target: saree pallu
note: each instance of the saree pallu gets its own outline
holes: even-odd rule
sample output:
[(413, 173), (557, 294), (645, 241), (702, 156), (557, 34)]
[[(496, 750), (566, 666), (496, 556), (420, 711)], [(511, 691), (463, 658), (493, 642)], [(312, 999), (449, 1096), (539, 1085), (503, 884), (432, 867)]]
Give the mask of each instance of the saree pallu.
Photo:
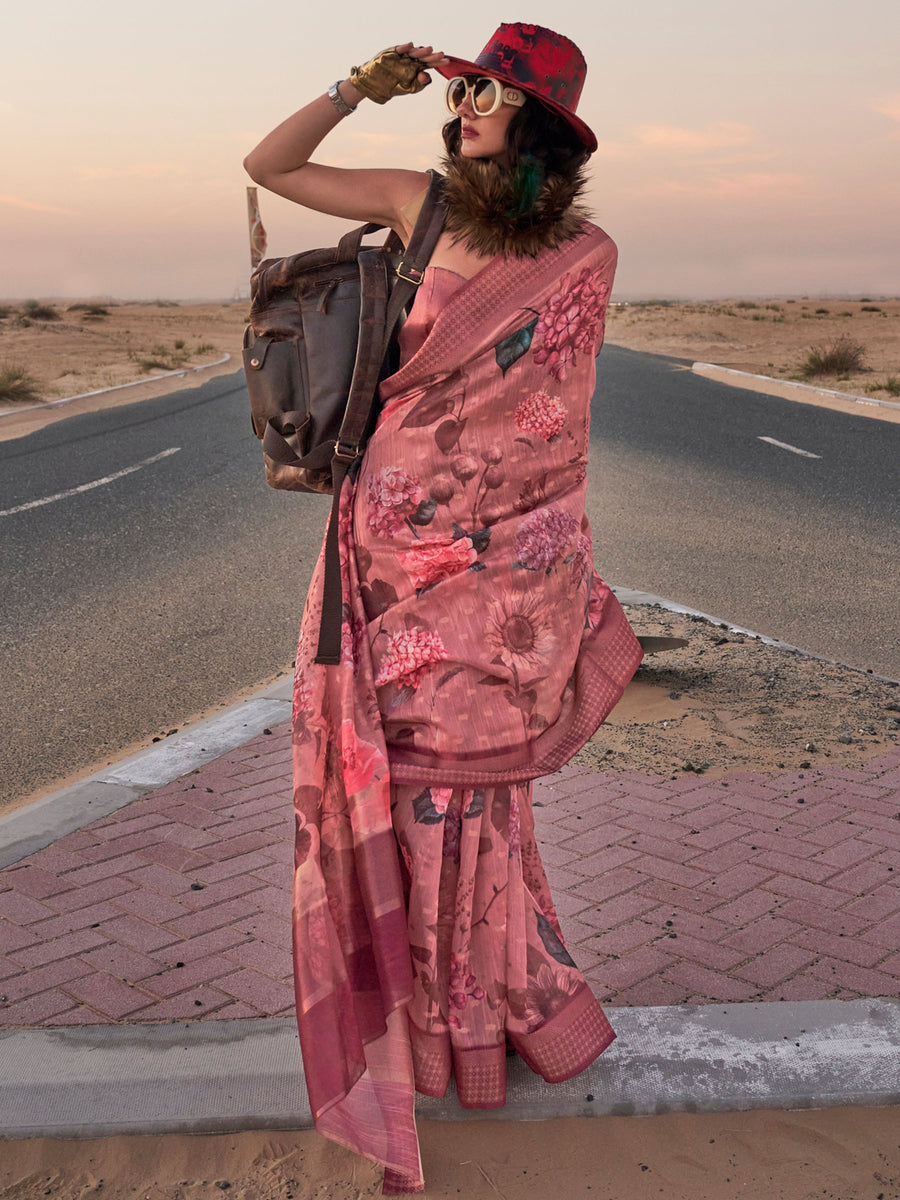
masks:
[(615, 1036), (564, 945), (534, 837), (529, 781), (558, 768), (588, 739), (614, 705), (640, 660), (640, 648), (613, 594), (593, 570), (589, 527), (584, 512), (590, 401), (616, 249), (603, 232), (586, 223), (578, 237), (531, 260), (498, 257), (452, 293), (417, 352), (381, 387), (382, 413), (355, 482), (345, 481), (339, 520), (343, 605), (341, 664), (332, 668), (313, 664), (321, 608), (322, 560), (315, 570), (301, 630), (293, 698), (296, 835), (294, 902), (295, 979), (300, 1037), (313, 1116), (319, 1132), (385, 1165), (385, 1192), (421, 1192), (423, 1184), (414, 1119), (414, 1092), (443, 1095), (453, 1071), (462, 1105), (493, 1108), (504, 1104), (507, 1041), (546, 1079), (559, 1082), (585, 1068)]

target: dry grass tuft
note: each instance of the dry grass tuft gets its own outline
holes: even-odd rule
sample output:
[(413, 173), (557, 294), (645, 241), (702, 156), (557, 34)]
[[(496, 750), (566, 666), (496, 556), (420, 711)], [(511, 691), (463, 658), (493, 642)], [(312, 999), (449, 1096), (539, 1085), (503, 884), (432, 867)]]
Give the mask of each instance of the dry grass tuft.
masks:
[(842, 376), (861, 371), (864, 367), (865, 355), (865, 347), (847, 335), (843, 335), (829, 346), (815, 347), (809, 352), (806, 360), (800, 368), (800, 376), (806, 379), (832, 375)]
[(34, 402), (40, 398), (40, 387), (37, 380), (32, 376), (20, 365), (10, 365), (0, 367), (0, 402), (13, 403), (23, 403)]

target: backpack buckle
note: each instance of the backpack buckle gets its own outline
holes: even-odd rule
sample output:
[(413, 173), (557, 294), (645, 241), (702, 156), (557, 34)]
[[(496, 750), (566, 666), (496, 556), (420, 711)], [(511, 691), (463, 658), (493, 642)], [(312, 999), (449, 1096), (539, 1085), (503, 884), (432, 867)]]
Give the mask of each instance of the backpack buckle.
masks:
[(420, 270), (412, 265), (407, 265), (406, 260), (401, 260), (396, 269), (396, 273), (397, 277), (416, 286), (420, 285), (424, 277), (424, 272)]

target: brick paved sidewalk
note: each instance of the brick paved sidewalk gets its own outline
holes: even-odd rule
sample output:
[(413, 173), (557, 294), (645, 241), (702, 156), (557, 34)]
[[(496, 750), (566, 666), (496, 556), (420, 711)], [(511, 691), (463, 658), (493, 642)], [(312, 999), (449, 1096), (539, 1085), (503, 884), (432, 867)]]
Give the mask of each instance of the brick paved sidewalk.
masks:
[[(616, 1006), (900, 996), (900, 747), (859, 770), (832, 769), (666, 780), (636, 772), (595, 772), (572, 766), (534, 785), (538, 837), (569, 947), (600, 999)], [(217, 760), (54, 843), (0, 873), (0, 1026), (15, 1027), (288, 1015), (292, 1010), (289, 911), (293, 824), (290, 806), (288, 726), (282, 725)]]

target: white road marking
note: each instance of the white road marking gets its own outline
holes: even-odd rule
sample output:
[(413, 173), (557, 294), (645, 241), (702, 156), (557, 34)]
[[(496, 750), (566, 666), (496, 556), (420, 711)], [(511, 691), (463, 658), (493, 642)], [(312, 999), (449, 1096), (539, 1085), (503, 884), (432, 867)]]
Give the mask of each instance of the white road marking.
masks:
[(180, 451), (181, 447), (174, 447), (165, 450), (136, 464), (109, 475), (62, 492), (25, 503), (6, 510), (0, 510), (0, 517), (5, 517), (52, 503), (111, 483), (121, 478), (168, 457)]
[(821, 456), (811, 452), (766, 436), (760, 436), (758, 439), (801, 456), (814, 459), (820, 459)]

